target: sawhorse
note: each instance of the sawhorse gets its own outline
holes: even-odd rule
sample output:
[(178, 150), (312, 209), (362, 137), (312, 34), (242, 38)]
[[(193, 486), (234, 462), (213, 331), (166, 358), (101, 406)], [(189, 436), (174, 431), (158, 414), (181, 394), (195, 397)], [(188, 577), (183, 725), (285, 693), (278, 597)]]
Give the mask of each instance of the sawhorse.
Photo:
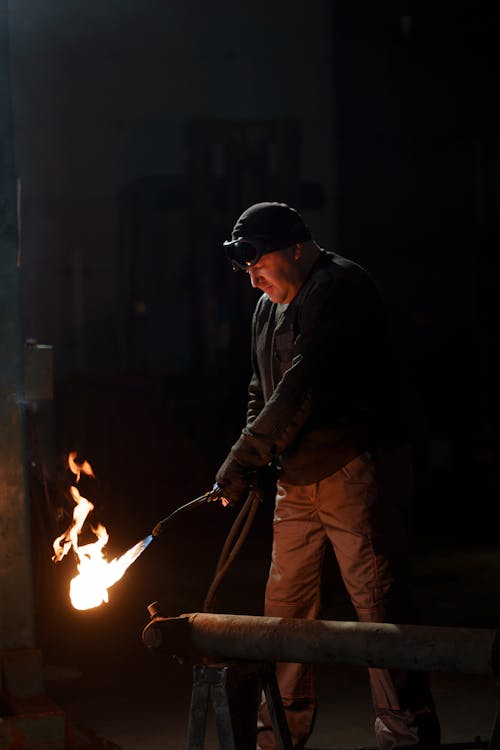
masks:
[(194, 676), (186, 750), (203, 750), (204, 744), (208, 708), (210, 701), (213, 708), (219, 743), (221, 750), (256, 750), (256, 736), (257, 711), (261, 693), (264, 692), (273, 728), (277, 750), (292, 750), (291, 740), (280, 696), (273, 665), (269, 663), (243, 663), (207, 665), (194, 665)]

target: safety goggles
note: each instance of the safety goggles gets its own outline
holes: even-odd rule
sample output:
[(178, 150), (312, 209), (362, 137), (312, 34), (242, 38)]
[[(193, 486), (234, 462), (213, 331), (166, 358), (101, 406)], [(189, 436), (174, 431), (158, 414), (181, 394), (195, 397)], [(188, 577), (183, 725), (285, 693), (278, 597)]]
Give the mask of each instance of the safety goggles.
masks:
[(240, 238), (233, 240), (224, 242), (223, 245), (225, 250), (226, 256), (231, 263), (234, 271), (243, 270), (247, 270), (255, 265), (264, 254), (284, 249), (292, 243), (283, 244), (278, 247), (271, 247), (261, 239), (256, 236), (250, 239)]

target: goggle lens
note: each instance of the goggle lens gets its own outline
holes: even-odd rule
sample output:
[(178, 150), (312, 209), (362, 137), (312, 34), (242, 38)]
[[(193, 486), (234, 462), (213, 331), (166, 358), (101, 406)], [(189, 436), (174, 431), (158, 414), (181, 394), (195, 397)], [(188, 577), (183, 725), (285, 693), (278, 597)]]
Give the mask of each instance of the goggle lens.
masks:
[(254, 265), (260, 258), (263, 252), (245, 240), (238, 240), (232, 242), (224, 243), (226, 255), (232, 264), (234, 269), (246, 270)]

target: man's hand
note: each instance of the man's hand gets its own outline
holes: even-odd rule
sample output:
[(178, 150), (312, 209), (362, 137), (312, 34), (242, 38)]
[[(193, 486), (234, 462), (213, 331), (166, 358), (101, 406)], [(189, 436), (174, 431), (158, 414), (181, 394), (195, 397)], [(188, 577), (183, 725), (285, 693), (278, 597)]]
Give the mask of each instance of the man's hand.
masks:
[(229, 499), (224, 496), (223, 491), (221, 486), (216, 482), (207, 498), (207, 502), (215, 502), (220, 501), (223, 507), (226, 507), (230, 505)]
[(245, 500), (248, 495), (251, 488), (254, 471), (242, 465), (234, 456), (231, 451), (216, 474), (216, 485), (213, 486), (219, 488), (220, 495), (214, 499), (221, 499), (223, 506), (229, 505), (235, 507)]

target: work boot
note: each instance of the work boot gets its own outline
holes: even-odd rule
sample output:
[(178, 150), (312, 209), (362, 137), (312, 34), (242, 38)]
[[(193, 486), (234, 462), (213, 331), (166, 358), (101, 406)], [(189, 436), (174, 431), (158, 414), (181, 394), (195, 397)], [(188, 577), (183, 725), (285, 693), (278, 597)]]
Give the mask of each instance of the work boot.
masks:
[(394, 711), (380, 712), (377, 716), (375, 723), (375, 732), (380, 750), (440, 750), (441, 733), (439, 721), (435, 712), (431, 710), (426, 710), (419, 713), (411, 713), (407, 711)]

